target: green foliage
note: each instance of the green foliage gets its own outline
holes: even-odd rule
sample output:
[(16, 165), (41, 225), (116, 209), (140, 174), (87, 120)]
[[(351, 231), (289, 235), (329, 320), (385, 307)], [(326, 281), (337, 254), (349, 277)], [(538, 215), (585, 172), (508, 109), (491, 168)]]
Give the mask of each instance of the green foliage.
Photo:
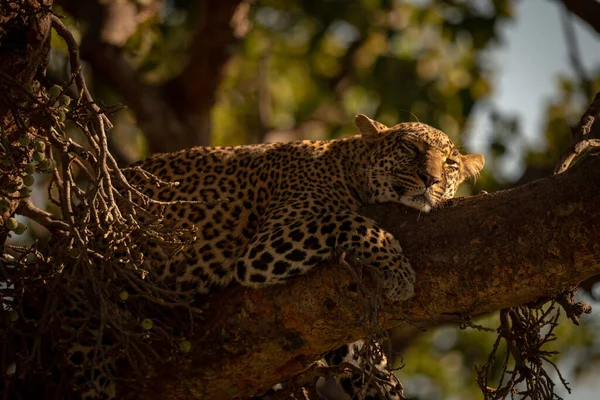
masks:
[(470, 2), (459, 3), (436, 1), (410, 3), (375, 1), (350, 2), (258, 1), (251, 14), (252, 28), (239, 46), (221, 88), (219, 101), (214, 110), (215, 143), (220, 144), (240, 143), (263, 139), (252, 134), (274, 130), (298, 130), (300, 136), (315, 138), (304, 130), (307, 121), (312, 121), (310, 128), (329, 137), (354, 134), (352, 123), (354, 113), (366, 113), (387, 124), (418, 119), (440, 127), (455, 139), (463, 129), (475, 103), (489, 95), (491, 71), (484, 66), (483, 58), (477, 54), (497, 41), (498, 23), (511, 17), (510, 1), (495, 1), (492, 9), (480, 10)]

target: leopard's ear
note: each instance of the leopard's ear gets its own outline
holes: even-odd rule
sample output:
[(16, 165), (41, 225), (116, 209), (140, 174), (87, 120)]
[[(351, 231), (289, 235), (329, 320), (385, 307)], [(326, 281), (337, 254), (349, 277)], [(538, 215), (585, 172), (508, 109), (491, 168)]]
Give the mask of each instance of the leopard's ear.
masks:
[(478, 176), (480, 172), (483, 168), (486, 161), (483, 156), (478, 154), (470, 154), (468, 155), (461, 155), (461, 176), (462, 180)]
[(368, 142), (375, 142), (381, 140), (382, 136), (380, 133), (384, 130), (388, 129), (388, 127), (381, 123), (377, 121), (371, 119), (364, 114), (360, 114), (355, 116), (355, 123), (360, 133), (361, 133), (362, 139)]

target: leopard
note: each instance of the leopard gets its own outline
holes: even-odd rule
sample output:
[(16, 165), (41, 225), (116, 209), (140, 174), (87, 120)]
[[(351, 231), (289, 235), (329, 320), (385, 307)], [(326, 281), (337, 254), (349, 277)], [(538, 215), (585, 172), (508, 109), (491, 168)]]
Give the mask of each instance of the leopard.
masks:
[[(383, 295), (392, 301), (406, 301), (415, 293), (415, 274), (397, 239), (373, 220), (357, 213), (363, 205), (382, 203), (399, 203), (426, 213), (453, 197), (459, 185), (468, 178), (478, 175), (484, 165), (484, 156), (476, 154), (463, 155), (444, 132), (420, 122), (405, 122), (389, 127), (362, 114), (355, 116), (356, 136), (320, 141), (301, 140), (293, 142), (214, 147), (196, 147), (175, 152), (153, 155), (122, 171), (132, 186), (157, 202), (146, 205), (150, 212), (163, 215), (165, 220), (174, 221), (183, 229), (195, 229), (198, 238), (177, 252), (150, 240), (146, 244), (145, 268), (154, 276), (180, 290), (204, 294), (234, 284), (255, 288), (284, 283), (308, 272), (340, 251), (350, 253), (378, 272), (381, 278)], [(94, 384), (89, 398), (115, 398), (115, 385), (103, 378), (102, 384)], [(345, 346), (345, 354), (356, 354), (360, 341)], [(177, 183), (172, 185), (156, 184), (157, 180)]]
[(335, 373), (328, 373), (328, 377), (321, 376), (314, 383), (314, 390), (306, 386), (297, 387), (297, 384), (279, 383), (261, 396), (251, 398), (251, 400), (268, 400), (285, 398), (290, 399), (310, 399), (310, 393), (315, 393), (320, 399), (333, 400), (347, 400), (351, 399), (370, 400), (404, 400), (402, 385), (390, 367), (387, 356), (380, 342), (362, 339), (329, 352), (315, 365), (336, 369)]
[(315, 385), (316, 392), (323, 399), (333, 400), (350, 398), (360, 400), (403, 400), (403, 387), (391, 368), (388, 358), (380, 342), (376, 342), (370, 347), (366, 340), (362, 339), (343, 346), (326, 354), (322, 360), (327, 366), (332, 367), (350, 365), (353, 369), (330, 378), (319, 377)]

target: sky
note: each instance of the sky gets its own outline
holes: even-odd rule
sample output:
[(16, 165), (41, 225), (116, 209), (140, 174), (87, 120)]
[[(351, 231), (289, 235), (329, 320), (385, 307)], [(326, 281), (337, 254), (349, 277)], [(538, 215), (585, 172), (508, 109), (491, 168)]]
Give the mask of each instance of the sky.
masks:
[[(543, 146), (543, 125), (545, 105), (552, 96), (557, 94), (557, 78), (561, 73), (573, 77), (561, 21), (562, 5), (559, 1), (544, 0), (515, 1), (516, 18), (504, 26), (502, 46), (493, 53), (493, 59), (499, 63), (495, 80), (495, 91), (489, 101), (505, 114), (519, 115), (523, 132), (534, 145)], [(588, 73), (600, 67), (600, 40), (598, 34), (590, 27), (576, 17), (572, 17), (583, 63)], [(482, 151), (487, 140), (487, 135), (492, 129), (487, 116), (488, 107), (479, 107), (473, 124), (468, 147), (473, 151)], [(521, 172), (516, 162), (508, 165), (508, 175), (512, 178), (518, 178)]]

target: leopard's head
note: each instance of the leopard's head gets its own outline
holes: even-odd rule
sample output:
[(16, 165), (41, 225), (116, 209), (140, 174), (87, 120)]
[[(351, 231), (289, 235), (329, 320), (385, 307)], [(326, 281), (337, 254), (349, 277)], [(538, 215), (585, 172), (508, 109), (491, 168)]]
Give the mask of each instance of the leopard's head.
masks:
[(415, 122), (398, 124), (392, 127), (388, 127), (363, 115), (357, 115), (355, 121), (363, 140), (370, 148), (368, 174), (370, 189), (370, 202), (399, 202), (424, 212), (428, 212), (443, 201), (453, 197), (460, 183), (470, 177), (477, 175), (484, 166), (484, 157), (476, 154), (462, 155), (446, 134), (425, 124)]

